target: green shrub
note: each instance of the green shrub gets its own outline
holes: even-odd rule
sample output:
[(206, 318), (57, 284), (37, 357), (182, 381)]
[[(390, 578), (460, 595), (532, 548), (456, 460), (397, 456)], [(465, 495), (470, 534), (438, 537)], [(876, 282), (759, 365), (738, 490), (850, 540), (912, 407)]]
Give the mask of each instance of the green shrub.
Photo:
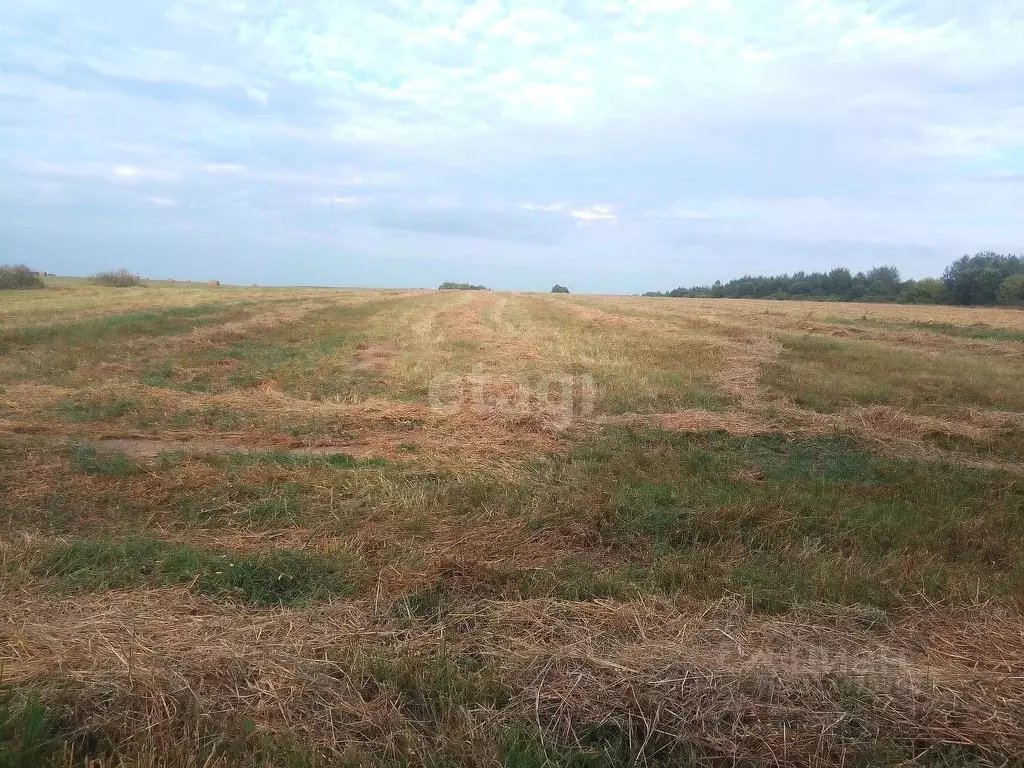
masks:
[(561, 293), (566, 294), (570, 293), (568, 288), (560, 284), (555, 284), (551, 290), (551, 293)]
[(999, 303), (1007, 306), (1024, 304), (1024, 274), (1017, 274), (1005, 278), (1000, 284), (996, 294)]
[(46, 287), (39, 273), (24, 265), (0, 265), (0, 290), (9, 289), (40, 289)]
[(94, 283), (110, 287), (132, 287), (140, 285), (142, 281), (139, 276), (123, 268), (115, 270), (98, 273), (91, 278)]

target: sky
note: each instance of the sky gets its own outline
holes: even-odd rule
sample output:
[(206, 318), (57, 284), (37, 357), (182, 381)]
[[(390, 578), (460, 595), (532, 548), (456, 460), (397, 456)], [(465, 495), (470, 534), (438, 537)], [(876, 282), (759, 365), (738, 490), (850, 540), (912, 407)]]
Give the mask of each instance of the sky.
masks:
[(937, 274), (964, 252), (1024, 252), (1024, 0), (567, 0), (547, 2), (484, 0), (4, 0), (0, 5), (0, 262), (25, 262), (43, 271), (79, 275), (122, 266), (152, 278), (215, 279), (228, 283), (433, 287), (448, 279), (514, 290), (546, 290), (557, 281), (577, 292), (635, 293), (755, 274), (894, 264), (907, 279)]

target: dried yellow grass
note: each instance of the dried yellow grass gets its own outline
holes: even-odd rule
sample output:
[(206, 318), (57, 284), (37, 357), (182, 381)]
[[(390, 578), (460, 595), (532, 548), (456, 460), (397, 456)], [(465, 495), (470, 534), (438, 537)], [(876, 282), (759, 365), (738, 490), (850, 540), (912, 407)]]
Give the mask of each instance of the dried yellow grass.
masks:
[(532, 724), (552, 742), (573, 744), (583, 730), (596, 723), (615, 724), (652, 746), (682, 741), (726, 758), (790, 765), (830, 765), (876, 742), (970, 744), (1011, 756), (1024, 757), (1024, 626), (1020, 618), (983, 606), (902, 614), (885, 627), (868, 628), (853, 615), (821, 613), (779, 617), (753, 616), (731, 601), (677, 607), (654, 599), (622, 603), (509, 602), (465, 601), (453, 607), (444, 624), (407, 622), (373, 600), (342, 602), (301, 610), (253, 610), (204, 599), (178, 589), (56, 598), (30, 592), (14, 594), (0, 607), (5, 681), (43, 691), (72, 682), (82, 694), (77, 715), (83, 726), (132, 738), (142, 729), (150, 740), (174, 733), (188, 716), (251, 721), (263, 733), (289, 735), (336, 755), (356, 745), (390, 750), (406, 742), (416, 725), (388, 684), (372, 685), (372, 660), (476, 658), (491, 665), (511, 697), (506, 707), (461, 711), (476, 728)]

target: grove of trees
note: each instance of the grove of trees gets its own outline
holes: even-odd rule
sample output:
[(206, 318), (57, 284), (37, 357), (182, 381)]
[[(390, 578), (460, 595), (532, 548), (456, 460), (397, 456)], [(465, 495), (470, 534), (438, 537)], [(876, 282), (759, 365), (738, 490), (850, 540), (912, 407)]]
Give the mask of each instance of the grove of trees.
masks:
[(1014, 255), (1008, 256), (987, 252), (960, 258), (947, 267), (941, 279), (902, 280), (898, 268), (891, 266), (880, 266), (854, 274), (847, 268), (839, 267), (826, 272), (801, 272), (771, 276), (746, 276), (723, 283), (675, 289), (667, 292), (648, 292), (644, 296), (668, 296), (672, 297), (794, 299), (843, 301), (880, 301), (925, 304), (949, 303), (967, 305), (1024, 305), (1024, 259)]
[(556, 284), (551, 288), (551, 293), (562, 293), (566, 294), (570, 293), (568, 288), (560, 284)]
[(439, 286), (439, 290), (482, 290), (484, 291), (489, 290), (486, 286), (480, 285), (475, 285), (468, 283), (446, 281)]

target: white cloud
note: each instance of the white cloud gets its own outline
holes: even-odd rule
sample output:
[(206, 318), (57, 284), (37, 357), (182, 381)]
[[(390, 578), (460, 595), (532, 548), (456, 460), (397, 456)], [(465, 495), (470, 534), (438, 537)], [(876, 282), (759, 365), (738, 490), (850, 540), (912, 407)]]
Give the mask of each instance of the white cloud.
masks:
[(613, 221), (618, 219), (611, 206), (603, 205), (595, 205), (589, 207), (571, 210), (571, 215), (580, 222)]
[(568, 203), (560, 202), (558, 203), (546, 204), (524, 203), (517, 204), (519, 207), (525, 210), (539, 212), (559, 212), (563, 211), (568, 207)]
[(180, 174), (176, 171), (164, 168), (150, 167), (144, 167), (133, 165), (116, 165), (109, 171), (114, 180), (129, 182), (173, 182), (179, 180)]

